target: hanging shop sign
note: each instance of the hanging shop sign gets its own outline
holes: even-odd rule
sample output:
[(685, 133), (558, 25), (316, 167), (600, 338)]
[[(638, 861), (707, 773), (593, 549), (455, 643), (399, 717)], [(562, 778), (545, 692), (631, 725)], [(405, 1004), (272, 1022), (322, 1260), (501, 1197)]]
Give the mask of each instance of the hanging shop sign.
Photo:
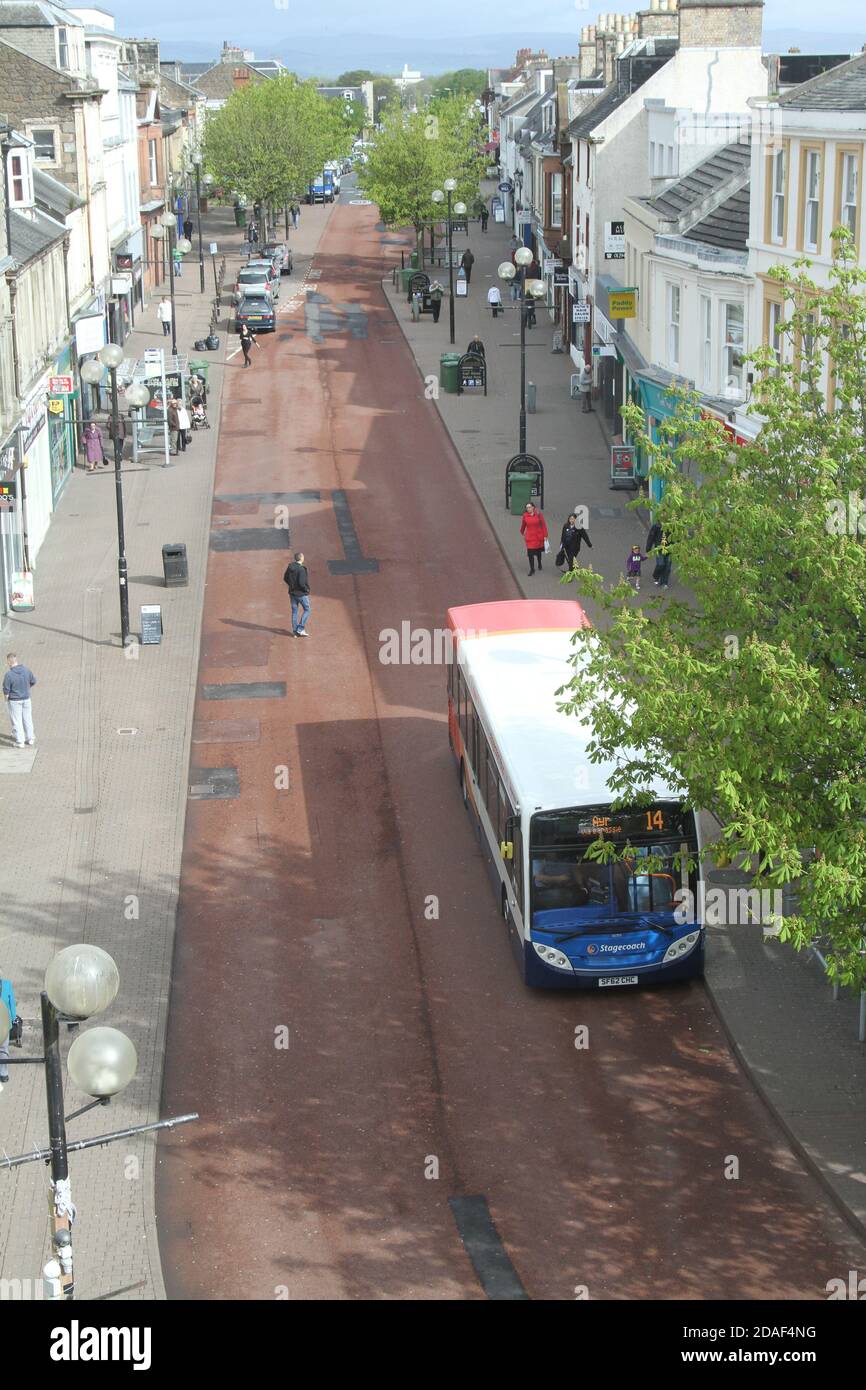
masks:
[(621, 290), (610, 290), (608, 298), (608, 307), (611, 318), (635, 318), (637, 313), (637, 288), (625, 288)]
[(590, 322), (591, 316), (591, 306), (585, 301), (581, 301), (573, 304), (572, 309), (572, 319), (573, 323), (586, 323)]
[(604, 227), (604, 260), (625, 259), (625, 225), (623, 220), (605, 222)]
[(49, 377), (48, 388), (49, 394), (55, 396), (72, 394), (73, 390), (73, 377), (70, 375), (59, 375)]

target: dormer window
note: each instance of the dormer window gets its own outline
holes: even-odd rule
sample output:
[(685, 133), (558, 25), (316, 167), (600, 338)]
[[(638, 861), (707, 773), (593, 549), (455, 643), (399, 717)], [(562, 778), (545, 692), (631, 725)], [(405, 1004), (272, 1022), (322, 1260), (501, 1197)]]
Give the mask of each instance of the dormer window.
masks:
[(69, 65), (68, 36), (66, 26), (60, 26), (57, 30), (57, 59), (58, 67), (64, 70), (68, 69)]

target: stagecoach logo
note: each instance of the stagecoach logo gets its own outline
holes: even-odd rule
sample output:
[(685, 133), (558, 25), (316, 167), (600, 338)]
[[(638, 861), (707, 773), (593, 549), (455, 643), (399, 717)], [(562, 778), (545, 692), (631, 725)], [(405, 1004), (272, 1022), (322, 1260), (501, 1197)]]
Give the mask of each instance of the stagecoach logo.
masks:
[(645, 941), (624, 944), (602, 944), (590, 943), (587, 947), (587, 955), (594, 955), (599, 952), (615, 953), (622, 952), (631, 952), (645, 950), (648, 944)]

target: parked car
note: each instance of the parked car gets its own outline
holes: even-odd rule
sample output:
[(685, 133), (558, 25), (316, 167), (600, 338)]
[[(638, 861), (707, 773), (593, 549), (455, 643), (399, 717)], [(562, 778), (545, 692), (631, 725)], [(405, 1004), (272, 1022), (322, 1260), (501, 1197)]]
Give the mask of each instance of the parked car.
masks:
[(235, 304), (248, 293), (256, 291), (270, 293), (275, 299), (279, 294), (279, 277), (269, 263), (250, 265), (243, 267), (239, 273), (235, 285), (234, 298)]
[(293, 259), (291, 250), (285, 242), (273, 242), (267, 244), (263, 249), (264, 255), (271, 258), (275, 261), (279, 261), (280, 274), (290, 274), (293, 269)]
[(250, 258), (242, 268), (264, 270), (270, 279), (279, 282), (280, 274), (280, 265), (278, 257), (261, 252)]
[(244, 322), (249, 324), (254, 331), (259, 332), (274, 331), (276, 326), (276, 312), (273, 300), (270, 294), (265, 292), (254, 294), (244, 294), (237, 306), (235, 311), (236, 329)]

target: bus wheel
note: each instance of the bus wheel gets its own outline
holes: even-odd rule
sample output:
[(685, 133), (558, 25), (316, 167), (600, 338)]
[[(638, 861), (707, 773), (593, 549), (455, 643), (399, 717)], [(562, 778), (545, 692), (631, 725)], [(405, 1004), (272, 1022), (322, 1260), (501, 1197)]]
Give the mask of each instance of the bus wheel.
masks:
[(507, 893), (505, 886), (501, 886), (501, 915), (503, 919), (507, 924), (509, 920)]

